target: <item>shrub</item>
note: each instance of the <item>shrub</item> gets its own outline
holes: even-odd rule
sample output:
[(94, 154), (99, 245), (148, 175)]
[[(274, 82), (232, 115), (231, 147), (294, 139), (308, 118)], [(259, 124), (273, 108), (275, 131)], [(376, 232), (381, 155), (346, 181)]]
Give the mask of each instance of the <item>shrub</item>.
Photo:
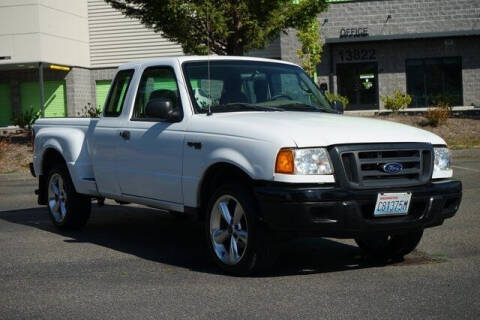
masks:
[(341, 95), (335, 94), (329, 92), (325, 92), (325, 95), (328, 101), (331, 103), (336, 100), (340, 101), (344, 105), (344, 109), (346, 109), (349, 103), (349, 101), (347, 97)]
[(77, 113), (78, 116), (84, 118), (99, 118), (102, 112), (102, 111), (99, 106), (98, 108), (94, 106), (90, 103), (86, 103), (88, 104), (82, 109), (82, 111)]
[(23, 129), (26, 129), (31, 130), (31, 128), (34, 122), (38, 119), (40, 115), (40, 111), (35, 111), (32, 107), (28, 110), (23, 112), (18, 113), (14, 113), (12, 117), (12, 124), (18, 126)]
[(426, 117), (428, 122), (431, 126), (436, 127), (446, 122), (448, 119), (450, 115), (450, 110), (448, 107), (444, 106), (438, 106), (433, 108), (429, 108), (426, 114)]
[(409, 105), (412, 101), (412, 100), (411, 96), (405, 93), (402, 93), (400, 90), (397, 89), (393, 90), (393, 96), (387, 96), (389, 95), (381, 96), (382, 103), (383, 102), (386, 109), (390, 110), (395, 113)]
[(432, 100), (433, 105), (437, 106), (438, 107), (445, 107), (452, 111), (452, 108), (455, 102), (455, 97), (452, 95), (446, 93), (442, 93), (433, 97)]

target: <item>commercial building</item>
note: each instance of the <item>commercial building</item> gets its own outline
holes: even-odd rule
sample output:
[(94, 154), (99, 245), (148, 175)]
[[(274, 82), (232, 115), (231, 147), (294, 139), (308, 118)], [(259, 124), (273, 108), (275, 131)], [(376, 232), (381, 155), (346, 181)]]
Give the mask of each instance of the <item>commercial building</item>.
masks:
[[(437, 98), (446, 98), (458, 106), (480, 106), (480, 0), (376, 0), (353, 1), (337, 0), (331, 2), (329, 11), (319, 16), (319, 21), (324, 45), (323, 59), (318, 69), (319, 81), (328, 83), (331, 91), (347, 96), (351, 103), (349, 109), (375, 109), (382, 108), (380, 96), (392, 93), (395, 88), (408, 93), (414, 98), (410, 108), (430, 106)], [(298, 46), (294, 31), (289, 34), (281, 37), (281, 59), (297, 61), (296, 51)]]
[[(391, 93), (396, 88), (413, 96), (412, 108), (428, 106), (439, 96), (447, 96), (457, 105), (480, 105), (480, 0), (377, 0), (347, 1), (331, 0), (329, 11), (319, 16), (324, 47), (323, 59), (318, 68), (319, 81), (329, 83), (329, 90), (347, 96), (351, 103), (349, 110), (382, 108), (380, 96)], [(102, 106), (116, 67), (122, 63), (134, 60), (183, 54), (181, 47), (146, 28), (137, 21), (125, 17), (102, 0), (81, 0), (71, 1), (49, 0), (1, 0), (0, 5), (0, 126), (12, 124), (12, 115), (31, 110), (40, 111), (43, 100), (44, 116), (78, 116), (88, 104)], [(266, 49), (248, 53), (253, 55), (298, 62), (297, 51), (299, 44), (293, 31), (283, 34)]]
[(123, 63), (134, 60), (183, 54), (181, 47), (177, 44), (168, 41), (136, 21), (125, 17), (102, 0), (79, 0), (71, 1), (49, 0), (1, 0), (0, 5), (0, 126), (12, 124), (12, 115), (30, 110), (41, 111), (41, 100), (44, 105), (44, 116), (49, 117), (76, 116), (83, 113), (84, 107), (88, 105), (103, 105), (107, 93), (116, 67)]

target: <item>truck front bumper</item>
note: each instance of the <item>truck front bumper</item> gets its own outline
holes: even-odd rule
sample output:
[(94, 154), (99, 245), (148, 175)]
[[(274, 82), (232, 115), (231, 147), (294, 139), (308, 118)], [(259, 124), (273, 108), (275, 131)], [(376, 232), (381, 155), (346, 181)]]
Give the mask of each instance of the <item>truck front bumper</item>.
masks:
[[(255, 187), (255, 193), (260, 205), (263, 219), (272, 229), (305, 235), (344, 238), (352, 238), (359, 235), (373, 232), (395, 234), (441, 225), (445, 219), (454, 216), (460, 205), (462, 194), (462, 185), (460, 181), (446, 180), (448, 181), (436, 181), (424, 186), (408, 188), (359, 190), (352, 190), (335, 187), (299, 187), (282, 184), (275, 184)], [(375, 218), (373, 214), (377, 196), (381, 192), (412, 192), (412, 198), (408, 215), (403, 216)]]

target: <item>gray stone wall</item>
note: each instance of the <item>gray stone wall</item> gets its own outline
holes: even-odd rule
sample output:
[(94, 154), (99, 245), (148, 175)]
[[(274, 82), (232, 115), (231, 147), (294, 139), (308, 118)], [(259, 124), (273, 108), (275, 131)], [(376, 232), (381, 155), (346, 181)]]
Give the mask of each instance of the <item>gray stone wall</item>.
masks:
[(342, 28), (368, 28), (369, 36), (392, 35), (403, 34), (448, 32), (480, 29), (480, 0), (384, 0), (382, 1), (361, 1), (342, 3), (331, 3), (328, 12), (319, 15), (319, 20), (322, 27), (323, 38), (338, 38)]
[(87, 69), (79, 68), (72, 68), (69, 72), (65, 78), (66, 86), (67, 108), (67, 117), (77, 117), (83, 114), (83, 110), (89, 103), (94, 106), (95, 104), (95, 97), (94, 93), (95, 91), (91, 84), (91, 71)]
[(465, 39), (461, 45), (459, 50), (463, 50), (462, 63), (463, 70), (462, 75), (463, 79), (463, 83), (464, 105), (474, 105), (480, 108), (480, 37), (473, 39)]

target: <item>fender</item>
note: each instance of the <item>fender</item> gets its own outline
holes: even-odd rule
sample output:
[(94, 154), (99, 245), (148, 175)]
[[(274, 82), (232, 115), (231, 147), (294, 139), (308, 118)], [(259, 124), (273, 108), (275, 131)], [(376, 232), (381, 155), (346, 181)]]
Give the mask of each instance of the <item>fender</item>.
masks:
[(43, 171), (43, 160), (46, 150), (53, 149), (60, 153), (64, 159), (76, 189), (79, 190), (79, 181), (83, 178), (93, 177), (93, 172), (92, 163), (88, 153), (85, 132), (77, 128), (48, 127), (40, 129), (35, 138), (35, 155), (34, 164), (35, 172), (39, 175), (43, 175), (47, 173)]
[[(196, 157), (195, 165), (195, 169), (189, 172), (196, 174), (192, 175), (187, 174), (182, 177), (184, 200), (184, 205), (188, 207), (198, 207), (200, 198), (200, 187), (206, 174), (211, 167), (219, 163), (224, 163), (232, 165), (236, 167), (247, 175), (253, 180), (268, 180), (273, 175), (273, 160), (269, 158), (271, 152), (257, 153), (248, 153), (253, 156), (248, 158), (245, 155), (248, 151), (236, 144), (237, 148), (233, 149), (224, 145), (214, 149), (210, 152), (204, 155), (203, 161)], [(266, 144), (265, 150), (271, 149)], [(247, 143), (243, 146), (247, 148)], [(269, 163), (272, 163), (272, 165), (268, 166)], [(190, 166), (189, 170), (193, 169)]]

